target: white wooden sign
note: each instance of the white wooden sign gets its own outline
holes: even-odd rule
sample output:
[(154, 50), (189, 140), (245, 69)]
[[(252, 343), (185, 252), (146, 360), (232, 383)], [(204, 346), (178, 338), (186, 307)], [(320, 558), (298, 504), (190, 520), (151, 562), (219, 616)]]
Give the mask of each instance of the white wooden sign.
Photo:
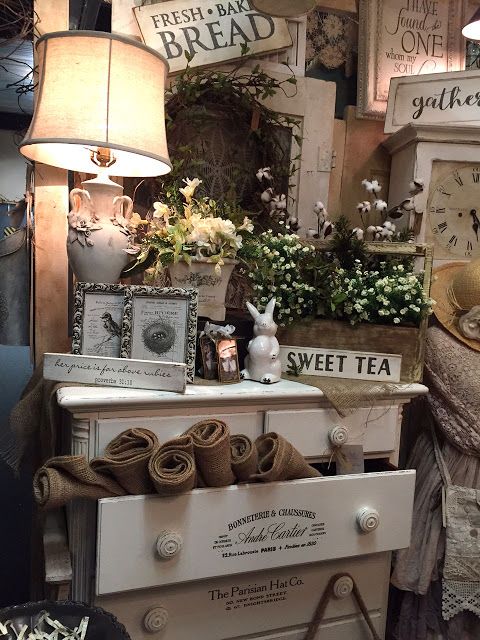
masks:
[(418, 77), (393, 78), (391, 82), (385, 126), (385, 133), (392, 133), (404, 126), (411, 123), (422, 125), (461, 125), (480, 126), (480, 71), (466, 71), (438, 74), (431, 74)]
[(44, 357), (44, 368), (43, 373), (46, 380), (61, 382), (81, 383), (91, 385), (121, 387), (136, 389), (171, 391), (183, 393), (186, 387), (186, 365), (181, 363), (174, 363), (154, 361), (133, 360), (124, 358), (116, 358), (50, 353), (46, 353)]
[(381, 382), (400, 382), (402, 356), (398, 355), (326, 349), (280, 345), (280, 355), (283, 373), (295, 367), (300, 367), (302, 375), (310, 375), (323, 377), (344, 378), (376, 381)]
[(189, 66), (194, 67), (218, 64), (241, 58), (243, 45), (249, 46), (249, 55), (256, 55), (288, 48), (292, 45), (292, 39), (285, 19), (274, 18), (258, 12), (250, 6), (249, 0), (219, 1), (205, 0), (201, 3), (188, 0), (170, 0), (152, 5), (135, 7), (133, 10), (145, 44), (160, 52), (169, 61), (170, 73), (176, 73), (184, 69), (187, 64), (185, 52), (194, 57)]
[(465, 43), (461, 33), (466, 0), (360, 0), (359, 65), (358, 94), (359, 116), (383, 118), (386, 110), (390, 79), (399, 76), (413, 76), (450, 71), (457, 71), (465, 68)]

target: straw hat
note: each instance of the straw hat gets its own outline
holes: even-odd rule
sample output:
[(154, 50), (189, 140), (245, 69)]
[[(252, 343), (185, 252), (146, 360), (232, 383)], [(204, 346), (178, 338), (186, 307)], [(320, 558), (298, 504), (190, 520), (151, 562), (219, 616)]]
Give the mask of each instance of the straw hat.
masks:
[[(480, 351), (480, 340), (465, 335), (480, 335), (480, 258), (467, 263), (453, 263), (442, 266), (434, 270), (434, 279), (431, 289), (431, 296), (437, 303), (434, 307), (434, 313), (440, 323), (458, 339), (477, 351)], [(471, 312), (474, 307), (478, 308)]]
[(305, 14), (316, 6), (316, 0), (250, 0), (250, 4), (256, 9), (261, 12), (267, 14), (277, 17), (295, 17)]

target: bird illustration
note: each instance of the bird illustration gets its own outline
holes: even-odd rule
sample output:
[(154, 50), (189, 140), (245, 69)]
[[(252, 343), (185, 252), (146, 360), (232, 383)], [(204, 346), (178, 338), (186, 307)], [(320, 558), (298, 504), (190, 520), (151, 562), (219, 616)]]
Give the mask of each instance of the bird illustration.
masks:
[(114, 338), (121, 338), (121, 329), (119, 325), (113, 320), (112, 316), (108, 311), (102, 314), (101, 318), (103, 322), (102, 324), (108, 335), (100, 342), (95, 345), (95, 350), (98, 354), (103, 346), (108, 342)]

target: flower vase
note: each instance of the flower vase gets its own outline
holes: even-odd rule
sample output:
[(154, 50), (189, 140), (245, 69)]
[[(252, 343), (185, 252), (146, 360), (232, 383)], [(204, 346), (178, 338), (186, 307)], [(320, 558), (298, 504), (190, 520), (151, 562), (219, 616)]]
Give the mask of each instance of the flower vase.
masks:
[(97, 178), (82, 183), (83, 189), (73, 189), (70, 194), (72, 208), (68, 216), (69, 225), (67, 243), (67, 252), (72, 269), (78, 281), (96, 283), (118, 283), (122, 271), (131, 259), (128, 251), (131, 239), (127, 224), (133, 210), (132, 200), (127, 196), (122, 196), (123, 188), (107, 178)]
[(226, 316), (225, 299), (229, 281), (237, 261), (232, 259), (225, 259), (220, 273), (215, 272), (215, 264), (206, 260), (193, 259), (190, 265), (182, 260), (174, 264), (169, 265), (168, 269), (172, 286), (182, 288), (197, 288), (199, 293), (198, 304), (198, 314), (214, 321), (224, 321)]

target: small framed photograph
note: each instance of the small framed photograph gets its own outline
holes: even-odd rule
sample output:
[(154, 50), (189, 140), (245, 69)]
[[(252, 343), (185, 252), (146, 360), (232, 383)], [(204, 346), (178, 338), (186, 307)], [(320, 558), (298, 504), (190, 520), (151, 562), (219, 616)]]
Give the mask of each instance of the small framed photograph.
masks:
[(199, 342), (202, 360), (203, 372), (203, 377), (208, 380), (217, 380), (218, 374), (217, 347), (216, 342), (204, 334), (200, 339)]
[(238, 357), (237, 342), (235, 338), (225, 338), (217, 341), (218, 375), (219, 381), (225, 383), (233, 383), (240, 382), (240, 373)]
[(198, 305), (198, 291), (194, 289), (172, 288), (161, 288), (139, 285), (127, 287), (122, 327), (121, 357), (131, 358), (139, 360), (153, 360), (184, 363), (187, 367), (187, 380), (193, 383), (195, 364), (196, 340)]
[(122, 325), (126, 292), (126, 287), (120, 285), (97, 283), (76, 283), (74, 294), (74, 311), (72, 333), (72, 354), (77, 355), (86, 355), (119, 358), (121, 350), (121, 343)]

